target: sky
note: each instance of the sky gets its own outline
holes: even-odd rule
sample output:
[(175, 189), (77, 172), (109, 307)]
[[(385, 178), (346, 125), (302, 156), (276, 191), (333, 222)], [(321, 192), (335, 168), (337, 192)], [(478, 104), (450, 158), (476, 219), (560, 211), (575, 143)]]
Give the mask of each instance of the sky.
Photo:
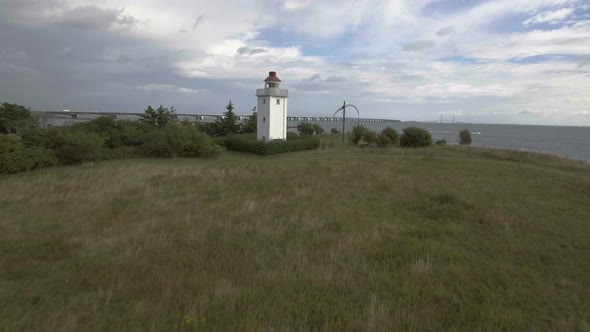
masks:
[(283, 82), (281, 87), (289, 90), (289, 116), (331, 116), (344, 101), (356, 105), (362, 117), (422, 121), (447, 121), (468, 122), (590, 126), (590, 0), (219, 0), (0, 0), (0, 102), (18, 103), (36, 110), (142, 112), (149, 105), (174, 106), (179, 113), (222, 113), (230, 99), (239, 114), (249, 114), (256, 103), (255, 90), (262, 87), (269, 71), (274, 70)]

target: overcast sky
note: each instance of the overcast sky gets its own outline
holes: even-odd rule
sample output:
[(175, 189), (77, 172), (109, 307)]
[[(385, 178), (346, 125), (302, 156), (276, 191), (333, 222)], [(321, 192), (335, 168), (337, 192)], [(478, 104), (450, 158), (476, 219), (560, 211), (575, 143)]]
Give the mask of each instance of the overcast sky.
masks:
[(426, 121), (451, 120), (453, 115), (461, 122), (590, 125), (590, 0), (218, 0), (0, 0), (0, 101), (23, 104), (37, 110), (61, 110), (142, 112), (147, 105), (174, 105), (179, 113), (222, 113), (230, 98), (239, 114), (248, 114), (256, 103), (255, 89), (262, 87), (269, 70), (276, 70), (290, 94), (289, 115), (332, 115), (344, 100), (357, 106), (363, 117)]

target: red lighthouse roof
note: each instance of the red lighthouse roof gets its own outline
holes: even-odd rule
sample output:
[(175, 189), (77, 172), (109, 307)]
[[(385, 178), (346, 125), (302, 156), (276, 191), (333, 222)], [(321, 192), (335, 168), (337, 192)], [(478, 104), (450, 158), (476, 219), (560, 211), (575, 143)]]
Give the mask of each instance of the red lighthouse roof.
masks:
[(269, 76), (263, 81), (268, 82), (281, 82), (281, 80), (276, 76), (276, 72), (274, 71), (270, 71), (269, 74)]

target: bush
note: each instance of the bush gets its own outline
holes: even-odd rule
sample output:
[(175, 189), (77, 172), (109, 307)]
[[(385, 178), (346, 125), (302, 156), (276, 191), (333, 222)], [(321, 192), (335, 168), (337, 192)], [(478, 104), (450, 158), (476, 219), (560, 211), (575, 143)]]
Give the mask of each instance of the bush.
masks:
[(443, 146), (447, 145), (447, 140), (443, 138), (444, 139), (437, 140), (434, 144), (437, 146)]
[(386, 147), (391, 144), (391, 140), (390, 140), (389, 136), (385, 135), (382, 133), (380, 133), (377, 137), (376, 142), (378, 147)]
[(191, 125), (182, 125), (175, 123), (169, 123), (166, 127), (153, 132), (148, 135), (146, 143), (142, 147), (143, 155), (147, 157), (213, 157), (222, 152), (223, 148), (215, 143), (210, 137), (200, 131), (195, 127)]
[(335, 135), (337, 134), (341, 134), (341, 133), (338, 129), (334, 128), (332, 128), (330, 132), (330, 133)]
[(0, 135), (0, 174), (8, 174), (42, 168), (57, 165), (58, 161), (53, 151), (48, 149), (40, 148), (27, 148), (22, 144), (22, 140), (19, 136), (10, 134), (12, 135)]
[(294, 139), (289, 139), (285, 141), (279, 140), (266, 143), (265, 142), (257, 141), (255, 135), (233, 135), (226, 138), (225, 146), (230, 150), (242, 152), (253, 153), (261, 155), (269, 155), (306, 150), (317, 149), (320, 145), (319, 137), (307, 135), (298, 137)]
[(314, 127), (315, 126), (310, 123), (303, 122), (299, 124), (298, 123), (297, 130), (300, 135), (313, 135), (315, 131)]
[(63, 137), (63, 145), (56, 149), (56, 153), (58, 158), (62, 164), (71, 165), (80, 164), (89, 161), (95, 161), (101, 159), (101, 153), (104, 143), (104, 139), (99, 135), (95, 133), (71, 132)]
[(370, 130), (367, 129), (364, 133), (362, 137), (362, 138), (366, 143), (371, 144), (376, 143), (378, 134), (374, 131)]
[(155, 129), (145, 122), (126, 120), (115, 120), (111, 117), (107, 117), (105, 116), (71, 126), (70, 130), (91, 133), (95, 133), (104, 138), (106, 147), (111, 148), (118, 148), (126, 146), (138, 146), (144, 143), (147, 133)]
[(459, 144), (462, 145), (470, 145), (472, 141), (472, 139), (470, 131), (466, 129), (459, 131)]
[(399, 136), (398, 132), (394, 129), (390, 127), (387, 127), (381, 131), (381, 135), (383, 135), (389, 138), (389, 141), (393, 144), (394, 144), (398, 143), (399, 137)]
[(313, 124), (313, 128), (315, 135), (319, 135), (323, 133), (324, 131), (324, 129), (318, 124)]
[(21, 129), (30, 128), (34, 128), (38, 126), (37, 120), (32, 116), (30, 110), (24, 106), (16, 104), (2, 103), (0, 106), (0, 133), (4, 133), (8, 134), (13, 133), (19, 133)]
[(351, 142), (355, 145), (359, 143), (368, 130), (366, 127), (359, 125), (353, 127), (349, 135), (349, 138)]
[(432, 145), (432, 138), (430, 133), (426, 130), (421, 128), (413, 127), (409, 127), (404, 129), (403, 128), (403, 132), (400, 138), (400, 145), (403, 147), (424, 147)]

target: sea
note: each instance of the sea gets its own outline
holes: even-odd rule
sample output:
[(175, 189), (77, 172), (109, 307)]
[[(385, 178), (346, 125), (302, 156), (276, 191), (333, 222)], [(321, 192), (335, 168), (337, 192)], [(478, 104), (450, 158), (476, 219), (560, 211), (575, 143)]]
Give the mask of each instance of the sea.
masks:
[[(391, 127), (401, 133), (402, 129), (409, 127), (418, 127), (428, 130), (435, 141), (443, 138), (447, 140), (448, 144), (458, 144), (458, 131), (466, 129), (472, 133), (472, 145), (480, 147), (525, 151), (542, 152), (560, 156), (584, 162), (590, 163), (590, 127), (578, 126), (559, 126), (525, 125), (462, 123), (437, 123), (405, 121), (403, 122), (360, 122), (360, 124), (372, 130), (379, 131), (387, 127)], [(72, 119), (67, 116), (56, 115), (45, 118), (46, 124), (57, 125), (66, 125), (89, 120), (96, 117), (83, 115), (76, 119)], [(342, 131), (342, 122), (304, 121), (319, 124), (327, 133), (333, 128)], [(303, 121), (288, 121), (289, 131), (294, 131), (296, 126)], [(350, 130), (357, 122), (346, 122), (346, 131)], [(131, 116), (121, 116), (120, 119), (130, 119), (135, 120), (139, 117)]]

